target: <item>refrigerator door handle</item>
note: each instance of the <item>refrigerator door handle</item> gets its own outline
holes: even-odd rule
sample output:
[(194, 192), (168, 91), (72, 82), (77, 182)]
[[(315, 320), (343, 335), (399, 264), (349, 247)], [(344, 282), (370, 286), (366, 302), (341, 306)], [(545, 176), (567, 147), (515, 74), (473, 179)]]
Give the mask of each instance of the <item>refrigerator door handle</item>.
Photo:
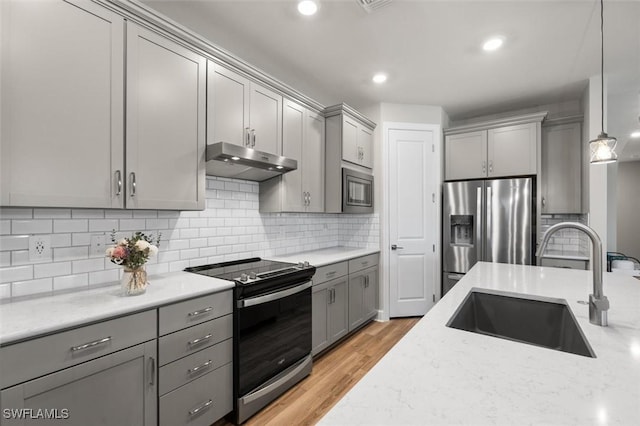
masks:
[(484, 260), (494, 262), (492, 248), (494, 243), (492, 239), (493, 238), (492, 219), (492, 188), (488, 184), (486, 195), (486, 229), (485, 242), (486, 244), (485, 249)]
[(483, 206), (482, 187), (478, 187), (476, 197), (476, 208), (477, 210), (476, 215), (476, 219), (477, 223), (475, 224), (476, 234), (476, 244), (477, 260), (480, 261), (484, 260), (483, 255), (482, 227), (484, 222), (482, 212), (483, 214)]

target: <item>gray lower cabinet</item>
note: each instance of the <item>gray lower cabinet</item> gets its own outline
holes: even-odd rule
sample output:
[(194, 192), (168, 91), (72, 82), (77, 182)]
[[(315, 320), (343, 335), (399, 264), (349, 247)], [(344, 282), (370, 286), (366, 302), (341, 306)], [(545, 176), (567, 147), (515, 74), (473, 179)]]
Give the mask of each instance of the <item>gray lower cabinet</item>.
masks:
[(378, 274), (378, 267), (374, 266), (349, 275), (349, 331), (354, 330), (362, 325), (375, 316), (377, 312)]
[(318, 354), (348, 333), (348, 294), (347, 289), (348, 279), (347, 275), (315, 286), (314, 285), (312, 295), (312, 355)]
[(2, 385), (3, 389), (0, 393), (1, 425), (51, 424), (116, 426), (123, 425), (157, 425), (157, 369), (156, 310), (146, 312), (127, 316), (7, 346), (0, 348), (3, 374)]
[(201, 297), (159, 308), (160, 333), (158, 350), (159, 360), (159, 424), (168, 426), (189, 425), (210, 425), (233, 410), (232, 400), (232, 354), (233, 350), (232, 291), (226, 291), (221, 293)]

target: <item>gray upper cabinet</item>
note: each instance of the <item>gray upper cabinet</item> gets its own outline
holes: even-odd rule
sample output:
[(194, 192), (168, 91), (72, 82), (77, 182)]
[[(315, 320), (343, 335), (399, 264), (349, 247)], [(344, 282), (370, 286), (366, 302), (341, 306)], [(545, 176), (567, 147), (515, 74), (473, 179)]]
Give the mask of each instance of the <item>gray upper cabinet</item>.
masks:
[(339, 168), (342, 161), (370, 169), (373, 167), (373, 132), (375, 124), (347, 105), (340, 104), (325, 108), (326, 124), (327, 152), (327, 170)]
[(538, 174), (538, 154), (540, 143), (540, 124), (547, 112), (543, 112), (493, 121), (455, 127), (445, 130), (445, 180), (454, 180), (492, 178)]
[(542, 138), (541, 191), (542, 195), (541, 208), (543, 214), (559, 214), (582, 213), (582, 203), (581, 199), (582, 187), (581, 177), (582, 159), (582, 147), (581, 138), (582, 116), (575, 116), (559, 119), (547, 120), (542, 128)]
[(2, 187), (0, 204), (8, 206), (174, 209), (204, 209), (204, 162), (206, 61), (199, 56), (160, 35), (132, 24), (128, 24), (126, 41), (124, 18), (92, 2), (52, 0), (43, 2), (10, 1), (3, 4), (2, 24)]
[(325, 152), (324, 117), (286, 98), (283, 103), (283, 110), (282, 155), (297, 160), (299, 166), (296, 170), (260, 183), (260, 212), (324, 212), (324, 158)]
[(282, 149), (282, 96), (277, 93), (238, 74), (210, 60), (208, 64), (207, 126), (208, 130), (207, 143), (225, 142), (241, 145), (274, 154), (280, 154)]
[(127, 170), (126, 176), (127, 198), (127, 208), (192, 210), (205, 209), (204, 189), (205, 184), (204, 151), (205, 147), (206, 61), (203, 57), (155, 33), (134, 24), (128, 24), (127, 29), (127, 144), (126, 148)]
[(124, 88), (124, 18), (91, 2), (61, 1), (35, 2), (17, 0), (3, 2), (2, 24), (1, 139), (1, 206), (37, 206), (115, 208), (124, 206), (124, 189), (117, 184), (124, 178), (123, 134)]

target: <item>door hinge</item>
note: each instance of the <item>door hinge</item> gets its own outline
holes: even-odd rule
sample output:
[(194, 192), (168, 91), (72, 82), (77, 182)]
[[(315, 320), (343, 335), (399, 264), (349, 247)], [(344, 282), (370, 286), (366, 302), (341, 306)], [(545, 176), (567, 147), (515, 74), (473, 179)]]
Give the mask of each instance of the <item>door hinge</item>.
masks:
[(436, 145), (432, 144), (432, 152), (435, 152), (435, 146)]
[(432, 193), (432, 202), (435, 203), (435, 193)]
[(435, 244), (433, 244), (432, 247), (433, 252), (435, 253), (436, 249)]
[(432, 301), (435, 302), (435, 294), (432, 294)]

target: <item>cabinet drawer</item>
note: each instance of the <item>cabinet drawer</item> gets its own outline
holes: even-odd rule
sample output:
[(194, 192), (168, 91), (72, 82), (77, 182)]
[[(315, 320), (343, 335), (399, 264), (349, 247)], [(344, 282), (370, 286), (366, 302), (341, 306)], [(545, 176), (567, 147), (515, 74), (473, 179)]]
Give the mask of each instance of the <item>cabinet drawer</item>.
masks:
[(118, 318), (15, 344), (0, 348), (0, 389), (55, 371), (91, 360), (104, 355), (156, 338), (156, 310), (151, 310), (144, 312)]
[(160, 336), (216, 318), (232, 313), (232, 290), (227, 291), (193, 299), (163, 307), (159, 309), (159, 334)]
[(232, 328), (233, 326), (232, 315), (224, 316), (159, 338), (159, 365), (164, 365), (232, 337)]
[(378, 265), (379, 253), (369, 255), (350, 260), (349, 263), (349, 273), (353, 273), (370, 267)]
[(160, 426), (177, 426), (181, 425), (200, 426), (208, 426), (228, 413), (232, 411), (232, 364), (229, 363), (165, 395), (160, 397), (159, 422)]
[(323, 266), (316, 269), (316, 272), (312, 279), (314, 285), (320, 284), (322, 283), (348, 274), (348, 263), (346, 260), (345, 262), (341, 262)]
[(232, 352), (233, 350), (232, 339), (227, 339), (222, 342), (183, 358), (164, 366), (159, 369), (159, 395), (162, 395), (202, 376), (232, 361)]

